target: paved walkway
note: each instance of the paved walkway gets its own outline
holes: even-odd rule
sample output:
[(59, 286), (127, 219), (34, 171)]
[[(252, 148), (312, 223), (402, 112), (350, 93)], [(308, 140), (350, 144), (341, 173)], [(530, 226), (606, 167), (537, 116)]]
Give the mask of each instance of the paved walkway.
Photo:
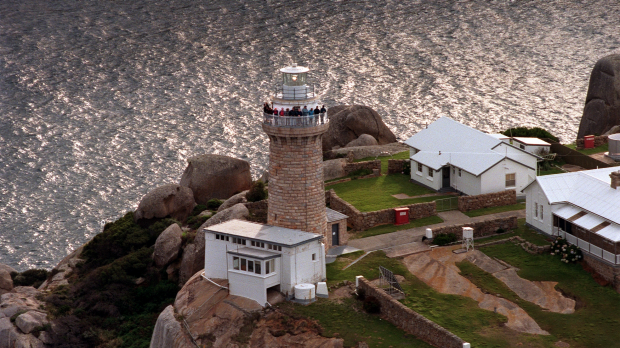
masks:
[(437, 213), (445, 222), (426, 226), (403, 230), (385, 234), (364, 238), (349, 240), (348, 245), (352, 247), (367, 251), (384, 250), (389, 257), (397, 257), (430, 250), (427, 245), (421, 242), (427, 228), (434, 229), (452, 225), (469, 223), (514, 216), (518, 218), (525, 218), (525, 209), (522, 210), (510, 211), (471, 218), (459, 211), (450, 211)]

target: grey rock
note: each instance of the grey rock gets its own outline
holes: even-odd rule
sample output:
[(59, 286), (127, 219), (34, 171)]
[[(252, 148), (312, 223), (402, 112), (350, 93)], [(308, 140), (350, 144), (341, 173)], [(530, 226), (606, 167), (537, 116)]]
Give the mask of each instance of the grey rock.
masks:
[(158, 317), (151, 339), (150, 348), (165, 348), (176, 347), (175, 342), (182, 335), (182, 331), (181, 325), (174, 316), (174, 309), (172, 305), (167, 306)]
[(4, 270), (9, 273), (9, 274), (13, 272), (18, 272), (15, 269), (7, 265), (0, 263), (0, 271), (3, 270)]
[(4, 269), (0, 269), (0, 293), (11, 291), (13, 288), (13, 282), (10, 273), (8, 272)]
[(616, 125), (612, 127), (611, 128), (602, 135), (610, 135), (620, 133), (620, 125)]
[(324, 180), (330, 180), (338, 178), (345, 176), (345, 167), (347, 163), (347, 159), (343, 158), (336, 158), (338, 159), (328, 160), (323, 162)]
[(42, 331), (39, 335), (39, 339), (42, 343), (47, 344), (53, 344), (54, 342), (54, 341), (50, 334), (45, 331)]
[(180, 185), (191, 188), (194, 196), (194, 200), (199, 204), (206, 204), (209, 200), (214, 198), (221, 199), (226, 199), (237, 193), (251, 188), (252, 182), (249, 163), (243, 160), (225, 156), (208, 154), (206, 155), (195, 156), (188, 159), (188, 165), (185, 170), (180, 181)]
[(403, 144), (396, 142), (384, 145), (369, 146), (351, 147), (333, 150), (332, 150), (324, 154), (327, 157), (334, 158), (338, 155), (346, 155), (348, 156), (350, 152), (354, 160), (370, 157), (377, 157), (388, 156), (396, 154), (404, 151), (408, 151), (409, 147)]
[(346, 144), (345, 147), (370, 146), (378, 145), (378, 143), (376, 139), (372, 136), (367, 134), (361, 134), (358, 138)]
[[(181, 261), (178, 278), (178, 284), (182, 285), (194, 274), (196, 269), (202, 269), (204, 266), (204, 242), (203, 244), (202, 253), (195, 243), (191, 243), (186, 245), (183, 251), (183, 255)], [(198, 229), (197, 235), (201, 233)], [(173, 272), (169, 273), (172, 274)]]
[(586, 135), (599, 135), (604, 133), (615, 125), (620, 124), (620, 54), (615, 54), (601, 58), (595, 65), (591, 73), (584, 111), (578, 132), (577, 138), (582, 138)]
[(160, 268), (175, 260), (178, 256), (182, 241), (182, 230), (178, 224), (172, 224), (159, 235), (155, 243), (153, 257), (154, 262), (157, 267)]
[(246, 206), (242, 203), (239, 203), (225, 210), (220, 211), (200, 226), (198, 230), (200, 232), (204, 228), (211, 226), (228, 221), (233, 219), (237, 219), (246, 220), (249, 216), (249, 212)]
[(163, 218), (169, 216), (181, 221), (187, 218), (192, 211), (195, 205), (192, 190), (182, 185), (170, 184), (166, 184), (155, 189), (147, 193), (142, 199), (134, 215), (134, 219), (137, 221), (141, 219)]
[(11, 323), (10, 318), (6, 317), (7, 318), (0, 318), (0, 348), (15, 348), (15, 343), (20, 334), (18, 332), (15, 326)]
[(336, 145), (342, 147), (354, 140), (363, 134), (368, 134), (375, 138), (380, 145), (396, 142), (396, 137), (384, 123), (378, 113), (372, 109), (368, 107), (360, 105), (342, 105), (331, 107), (328, 111), (330, 125), (328, 130), (324, 135), (322, 141), (323, 152), (333, 149)]
[(37, 327), (42, 326), (48, 323), (47, 317), (45, 313), (40, 312), (36, 311), (29, 311), (22, 314), (17, 317), (15, 321), (16, 326), (24, 333), (28, 334)]
[(266, 169), (258, 180), (263, 182), (264, 183), (268, 183), (269, 179), (269, 173), (268, 169)]
[(246, 196), (249, 191), (250, 190), (246, 190), (232, 196), (225, 201), (221, 204), (217, 211), (218, 212), (225, 210), (239, 203), (244, 203), (248, 202)]

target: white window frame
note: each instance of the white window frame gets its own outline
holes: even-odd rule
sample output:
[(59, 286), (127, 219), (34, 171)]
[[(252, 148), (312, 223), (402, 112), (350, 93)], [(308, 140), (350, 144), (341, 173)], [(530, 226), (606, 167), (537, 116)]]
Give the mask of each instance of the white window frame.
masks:
[(536, 202), (534, 202), (534, 218), (538, 219), (538, 203)]
[(432, 181), (433, 179), (434, 174), (434, 170), (430, 167), (427, 167), (427, 179)]
[(417, 162), (417, 170), (416, 174), (420, 176), (424, 175), (423, 174), (423, 165), (419, 162)]
[[(510, 188), (515, 188), (516, 186), (516, 173), (506, 173), (505, 176), (505, 186), (507, 189)], [(511, 180), (508, 179), (509, 174), (510, 176), (511, 174), (514, 178)], [(512, 181), (513, 183), (513, 185), (509, 185), (509, 181)]]

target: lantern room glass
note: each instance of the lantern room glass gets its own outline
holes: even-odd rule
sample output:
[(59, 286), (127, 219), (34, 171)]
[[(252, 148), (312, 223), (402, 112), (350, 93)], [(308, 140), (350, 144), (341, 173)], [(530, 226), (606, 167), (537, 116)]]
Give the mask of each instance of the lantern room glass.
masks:
[(306, 84), (306, 79), (307, 73), (293, 73), (295, 74), (288, 73), (284, 73), (282, 74), (283, 78), (283, 81), (284, 85), (289, 86), (302, 86)]

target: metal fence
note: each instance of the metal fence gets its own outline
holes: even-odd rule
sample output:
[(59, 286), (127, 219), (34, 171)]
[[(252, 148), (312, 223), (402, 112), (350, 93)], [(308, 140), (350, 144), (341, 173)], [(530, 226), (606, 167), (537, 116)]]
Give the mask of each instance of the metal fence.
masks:
[(275, 97), (279, 99), (290, 100), (303, 100), (310, 99), (316, 97), (314, 85), (304, 87), (302, 88), (292, 88), (288, 90), (285, 89), (281, 86), (277, 86), (275, 89)]
[(567, 240), (571, 244), (578, 246), (581, 250), (599, 258), (603, 259), (613, 264), (620, 264), (620, 255), (616, 255), (605, 250), (577, 237), (566, 232), (560, 229), (554, 227), (553, 234), (557, 233), (558, 236)]
[(295, 128), (312, 127), (328, 123), (327, 113), (309, 116), (278, 116), (271, 114), (263, 113), (264, 117), (264, 123), (272, 126), (288, 128)]
[(436, 200), (436, 211), (439, 212), (454, 210), (458, 210), (458, 197), (449, 197), (451, 198), (440, 199)]

